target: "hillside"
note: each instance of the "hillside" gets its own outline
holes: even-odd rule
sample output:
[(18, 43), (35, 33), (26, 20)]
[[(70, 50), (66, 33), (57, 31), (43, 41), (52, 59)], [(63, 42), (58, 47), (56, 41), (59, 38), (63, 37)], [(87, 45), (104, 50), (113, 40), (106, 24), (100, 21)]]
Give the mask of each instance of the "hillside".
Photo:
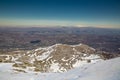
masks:
[(117, 58), (116, 58), (108, 60), (93, 64), (88, 64), (84, 66), (74, 69), (64, 73), (17, 73), (9, 71), (11, 70), (11, 66), (10, 65), (12, 64), (0, 64), (0, 79), (3, 80), (120, 80), (120, 75), (119, 77), (120, 71), (120, 57), (119, 57)]

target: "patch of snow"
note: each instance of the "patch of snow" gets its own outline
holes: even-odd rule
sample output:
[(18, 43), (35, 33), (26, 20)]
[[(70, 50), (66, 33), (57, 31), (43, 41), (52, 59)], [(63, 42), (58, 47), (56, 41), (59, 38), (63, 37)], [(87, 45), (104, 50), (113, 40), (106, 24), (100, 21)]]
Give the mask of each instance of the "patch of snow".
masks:
[(82, 57), (82, 59), (91, 59), (89, 60), (94, 59), (100, 59), (100, 56), (93, 54), (92, 54), (89, 56)]
[(60, 60), (64, 61), (68, 61), (69, 60), (65, 60), (65, 57)]
[(9, 60), (10, 59), (10, 55), (5, 55), (8, 56), (4, 59)]
[(60, 69), (59, 64), (60, 63), (56, 63), (52, 62), (50, 69), (52, 72), (59, 72), (59, 67)]
[(35, 49), (35, 52), (41, 50), (45, 48), (40, 48), (42, 47)]
[(47, 58), (51, 53), (52, 52), (55, 50), (51, 48), (48, 48), (46, 52), (42, 53), (42, 55), (36, 57), (37, 60), (43, 60)]
[(88, 64), (87, 61), (83, 61), (80, 60), (76, 61), (75, 65), (74, 63), (73, 65), (74, 69), (76, 67), (80, 67), (86, 65), (84, 64)]
[(81, 46), (83, 44), (81, 43), (76, 45), (71, 45), (72, 47)]
[(47, 61), (53, 57), (54, 56), (50, 56), (45, 60)]
[(32, 58), (31, 59), (29, 62), (33, 64), (35, 60), (36, 59)]

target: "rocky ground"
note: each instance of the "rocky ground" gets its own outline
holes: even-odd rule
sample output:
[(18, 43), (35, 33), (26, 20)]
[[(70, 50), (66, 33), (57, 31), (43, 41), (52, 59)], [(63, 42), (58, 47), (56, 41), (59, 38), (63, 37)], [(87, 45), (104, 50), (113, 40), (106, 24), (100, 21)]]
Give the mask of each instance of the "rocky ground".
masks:
[(88, 46), (89, 45), (82, 44), (74, 45), (60, 44), (56, 44), (51, 46), (46, 47), (42, 47), (35, 49), (31, 50), (23, 51), (22, 50), (9, 52), (9, 54), (0, 54), (0, 62), (3, 63), (12, 63), (13, 68), (14, 68), (13, 70), (20, 72), (25, 72), (25, 73), (29, 71), (42, 72), (66, 72), (71, 69), (85, 65), (89, 63), (94, 63), (105, 60), (113, 58), (119, 55), (115, 54), (109, 54), (105, 52), (101, 51), (98, 51), (93, 48)]

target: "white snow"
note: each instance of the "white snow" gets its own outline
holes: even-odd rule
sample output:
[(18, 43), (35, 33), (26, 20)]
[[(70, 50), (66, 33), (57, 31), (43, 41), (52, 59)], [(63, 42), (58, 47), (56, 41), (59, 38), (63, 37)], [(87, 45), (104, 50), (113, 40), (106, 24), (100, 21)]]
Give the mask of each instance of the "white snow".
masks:
[(64, 61), (68, 61), (69, 60), (65, 60), (65, 57), (60, 60)]
[(59, 70), (59, 63), (56, 63), (52, 62), (52, 64), (50, 68), (51, 71), (54, 72), (58, 72)]
[(37, 60), (43, 60), (47, 58), (53, 50), (45, 52), (41, 55), (36, 57)]
[(94, 59), (100, 59), (100, 56), (93, 54), (91, 54), (91, 55), (87, 57), (88, 56), (81, 58), (84, 59), (91, 59), (89, 60)]
[(80, 60), (76, 61), (75, 65), (74, 63), (73, 65), (74, 69), (76, 67), (85, 66), (83, 65), (88, 64), (87, 61), (83, 61)]
[(13, 63), (0, 63), (0, 73), (3, 72), (11, 72), (11, 71), (13, 67), (12, 68)]
[[(58, 46), (56, 45), (61, 45), (59, 44), (55, 44), (55, 45), (47, 47), (41, 48), (41, 47), (37, 49), (33, 50), (36, 52), (34, 52), (34, 56), (35, 56), (37, 60), (43, 60), (47, 58), (48, 56), (49, 58), (49, 56), (54, 50), (53, 46), (54, 47)], [(37, 50), (38, 51), (41, 50), (46, 51), (44, 52), (40, 55), (35, 55), (37, 54)], [(32, 55), (31, 57), (33, 57)]]
[[(98, 63), (94, 64), (89, 64), (82, 67), (77, 68), (64, 73), (34, 73), (36, 72), (32, 73), (16, 73), (18, 74), (9, 71), (11, 71), (11, 63), (0, 63), (0, 80), (120, 80), (120, 57), (118, 58), (112, 59), (110, 60), (102, 61)], [(54, 68), (56, 68), (55, 66)]]
[(81, 46), (82, 44), (83, 43), (79, 43), (81, 44), (71, 45), (72, 47)]

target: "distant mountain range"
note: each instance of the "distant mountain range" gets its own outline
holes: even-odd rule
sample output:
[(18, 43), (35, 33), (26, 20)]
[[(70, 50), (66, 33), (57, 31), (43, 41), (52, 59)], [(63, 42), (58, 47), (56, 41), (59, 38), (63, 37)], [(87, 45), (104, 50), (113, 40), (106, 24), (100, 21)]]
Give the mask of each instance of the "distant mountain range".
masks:
[(119, 35), (120, 33), (120, 29), (118, 28), (119, 29), (109, 28), (102, 28), (88, 27), (63, 27), (57, 26), (59, 27), (55, 26), (57, 27), (0, 27), (0, 31), (16, 31), (20, 32), (18, 31), (26, 32), (30, 32), (28, 31), (35, 33), (33, 32), (37, 32), (37, 31), (42, 34), (42, 33), (45, 34), (60, 34), (61, 32), (61, 34), (65, 33), (70, 34), (90, 34), (105, 35)]

